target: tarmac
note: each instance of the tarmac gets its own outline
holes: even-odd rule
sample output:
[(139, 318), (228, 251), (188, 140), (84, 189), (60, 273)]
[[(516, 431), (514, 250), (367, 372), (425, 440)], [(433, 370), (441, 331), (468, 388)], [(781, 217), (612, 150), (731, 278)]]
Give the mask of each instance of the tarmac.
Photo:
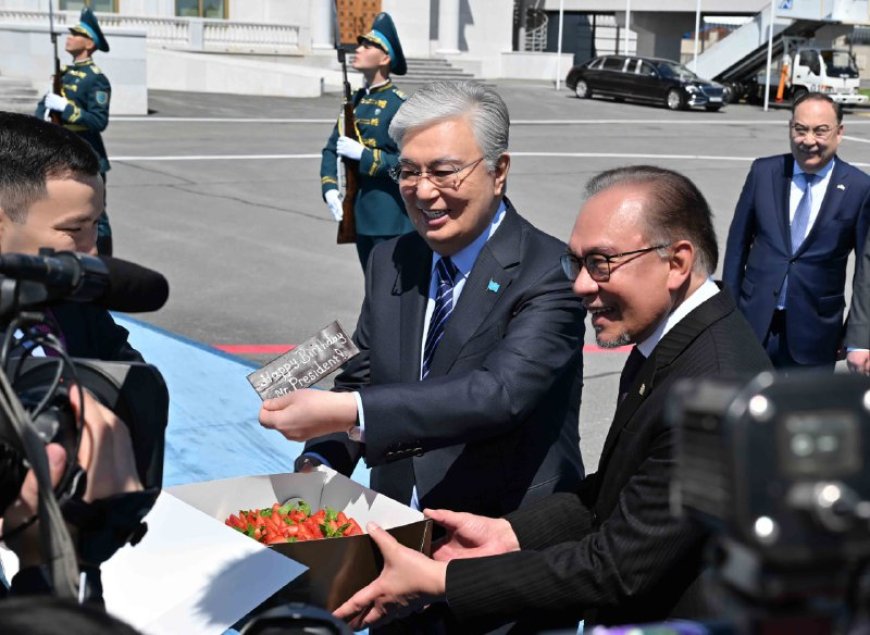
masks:
[[(320, 197), (319, 156), (339, 109), (338, 95), (295, 99), (150, 91), (148, 117), (113, 117), (105, 138), (113, 168), (108, 176), (108, 208), (114, 233), (115, 255), (160, 270), (170, 280), (171, 296), (163, 310), (122, 321), (132, 330), (134, 344), (168, 376), (172, 403), (166, 478), (173, 483), (289, 469), (298, 447), (270, 431), (255, 432), (259, 400), (244, 375), (337, 318), (348, 332), (354, 329), (363, 294), (363, 278), (354, 247), (335, 245), (336, 227)], [(788, 151), (787, 110), (732, 104), (716, 114), (703, 111), (672, 112), (663, 108), (596, 99), (580, 100), (563, 87), (560, 92), (549, 82), (497, 82), (512, 115), (508, 195), (520, 213), (542, 229), (566, 241), (581, 203), (584, 182), (603, 169), (642, 162), (674, 168), (693, 179), (712, 204), (722, 257), (730, 219), (752, 159)], [(610, 422), (625, 351), (600, 351), (587, 325), (583, 403), (580, 415), (581, 447), (588, 472), (593, 472)], [(868, 170), (870, 163), (870, 112), (847, 113), (840, 157)]]

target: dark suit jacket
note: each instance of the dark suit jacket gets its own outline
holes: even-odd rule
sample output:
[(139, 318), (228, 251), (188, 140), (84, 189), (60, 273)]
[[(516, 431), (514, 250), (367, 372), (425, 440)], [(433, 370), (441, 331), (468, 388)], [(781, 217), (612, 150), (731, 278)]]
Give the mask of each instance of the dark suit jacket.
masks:
[(863, 247), (870, 217), (870, 176), (837, 158), (819, 214), (804, 242), (796, 253), (792, 255), (789, 222), (789, 195), (794, 162), (791, 154), (758, 159), (753, 163), (737, 205), (729, 232), (723, 270), (723, 280), (738, 301), (738, 306), (749, 321), (759, 340), (763, 341), (768, 331), (783, 281), (788, 274), (786, 326), (790, 355), (800, 364), (813, 365), (833, 363), (843, 334), (844, 291), (847, 259), (852, 249)]
[(507, 516), (523, 550), (492, 557), (450, 561), (447, 571), (447, 602), (453, 615), (465, 624), (464, 633), (492, 627), (497, 623), (516, 619), (538, 625), (548, 620), (576, 621), (581, 618), (605, 624), (652, 622), (671, 616), (696, 617), (705, 609), (694, 593), (686, 594), (700, 573), (705, 532), (689, 518), (672, 518), (669, 506), (669, 485), (674, 466), (674, 435), (662, 416), (672, 386), (678, 379), (751, 374), (770, 368), (770, 362), (728, 292), (724, 290), (692, 311), (663, 337), (641, 369), (626, 398), (617, 409), (603, 449), (598, 472), (586, 478), (578, 493), (560, 493)]
[(143, 358), (128, 342), (128, 331), (115, 323), (107, 310), (85, 303), (66, 302), (52, 307), (50, 313), (63, 335), (67, 352), (72, 357), (121, 362), (144, 362)]
[(869, 231), (860, 254), (856, 261), (856, 269), (854, 279), (852, 296), (846, 331), (845, 342), (846, 347), (855, 348), (870, 349), (870, 233)]
[(499, 516), (536, 497), (574, 488), (583, 476), (579, 447), (578, 418), (582, 381), (583, 307), (560, 268), (559, 259), (566, 245), (534, 228), (509, 205), (504, 220), (481, 251), (452, 314), (425, 381), (420, 381), (421, 345), (433, 254), (419, 235), (411, 233), (375, 247), (366, 274), (366, 294), (354, 339), (361, 352), (336, 379), (337, 390), (360, 390), (366, 424), (364, 445), (349, 441), (344, 434), (312, 440), (306, 447), (326, 457), (335, 469), (349, 475), (361, 455), (370, 467), (372, 488), (406, 504), (416, 483), (422, 506), (441, 507)]

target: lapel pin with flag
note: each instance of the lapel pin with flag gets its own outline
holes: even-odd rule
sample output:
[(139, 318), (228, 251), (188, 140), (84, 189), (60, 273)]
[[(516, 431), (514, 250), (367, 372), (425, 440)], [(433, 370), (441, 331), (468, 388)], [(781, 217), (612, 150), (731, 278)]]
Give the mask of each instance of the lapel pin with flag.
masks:
[(500, 284), (495, 281), (491, 278), (487, 286), (487, 290), (491, 292), (496, 293), (498, 292), (500, 288)]

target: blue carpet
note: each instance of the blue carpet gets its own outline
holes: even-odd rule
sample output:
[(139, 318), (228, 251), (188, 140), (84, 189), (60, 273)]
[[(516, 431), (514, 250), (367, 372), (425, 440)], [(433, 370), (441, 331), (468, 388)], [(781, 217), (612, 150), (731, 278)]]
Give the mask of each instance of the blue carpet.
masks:
[[(169, 389), (170, 401), (164, 468), (164, 486), (169, 486), (249, 475), (291, 472), (293, 462), (303, 448), (301, 443), (289, 441), (277, 432), (262, 428), (257, 420), (261, 400), (245, 377), (256, 368), (254, 364), (124, 315), (114, 314), (116, 322), (130, 331), (130, 342), (147, 360), (161, 371)], [(367, 467), (361, 462), (352, 476), (354, 480), (367, 486), (369, 482)]]

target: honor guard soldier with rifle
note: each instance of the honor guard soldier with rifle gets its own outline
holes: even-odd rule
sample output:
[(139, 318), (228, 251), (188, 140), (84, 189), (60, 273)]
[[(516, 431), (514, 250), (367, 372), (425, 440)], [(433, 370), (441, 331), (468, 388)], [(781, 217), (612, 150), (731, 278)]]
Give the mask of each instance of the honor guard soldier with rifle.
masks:
[[(97, 50), (109, 52), (109, 45), (93, 12), (85, 6), (81, 12), (79, 24), (69, 28), (65, 49), (73, 58), (73, 64), (61, 67), (58, 57), (52, 19), (52, 40), (55, 45), (55, 73), (52, 91), (47, 93), (37, 106), (36, 116), (63, 126), (75, 132), (89, 143), (99, 157), (101, 176), (105, 184), (105, 176), (110, 166), (101, 133), (108, 126), (111, 91), (110, 82), (93, 60), (92, 55)], [(101, 255), (112, 255), (112, 237), (108, 217), (104, 208), (98, 223), (97, 251)]]
[[(365, 269), (369, 253), (375, 244), (413, 230), (404, 208), (397, 184), (389, 177), (389, 171), (398, 161), (398, 147), (388, 134), (390, 122), (407, 97), (391, 82), (390, 74), (404, 75), (408, 69), (393, 21), (387, 13), (380, 13), (374, 20), (371, 31), (359, 37), (352, 67), (364, 74), (364, 86), (353, 95), (353, 122), (345, 115), (343, 130), (337, 124), (322, 152), (321, 173), (322, 195), (336, 221), (341, 223), (338, 242), (354, 242), (353, 229), (349, 235), (346, 226), (355, 224), (355, 241), (361, 265)], [(356, 182), (356, 193), (347, 187), (344, 202), (339, 190), (338, 157), (342, 157), (348, 183)], [(350, 99), (349, 87), (346, 82), (345, 98)]]

